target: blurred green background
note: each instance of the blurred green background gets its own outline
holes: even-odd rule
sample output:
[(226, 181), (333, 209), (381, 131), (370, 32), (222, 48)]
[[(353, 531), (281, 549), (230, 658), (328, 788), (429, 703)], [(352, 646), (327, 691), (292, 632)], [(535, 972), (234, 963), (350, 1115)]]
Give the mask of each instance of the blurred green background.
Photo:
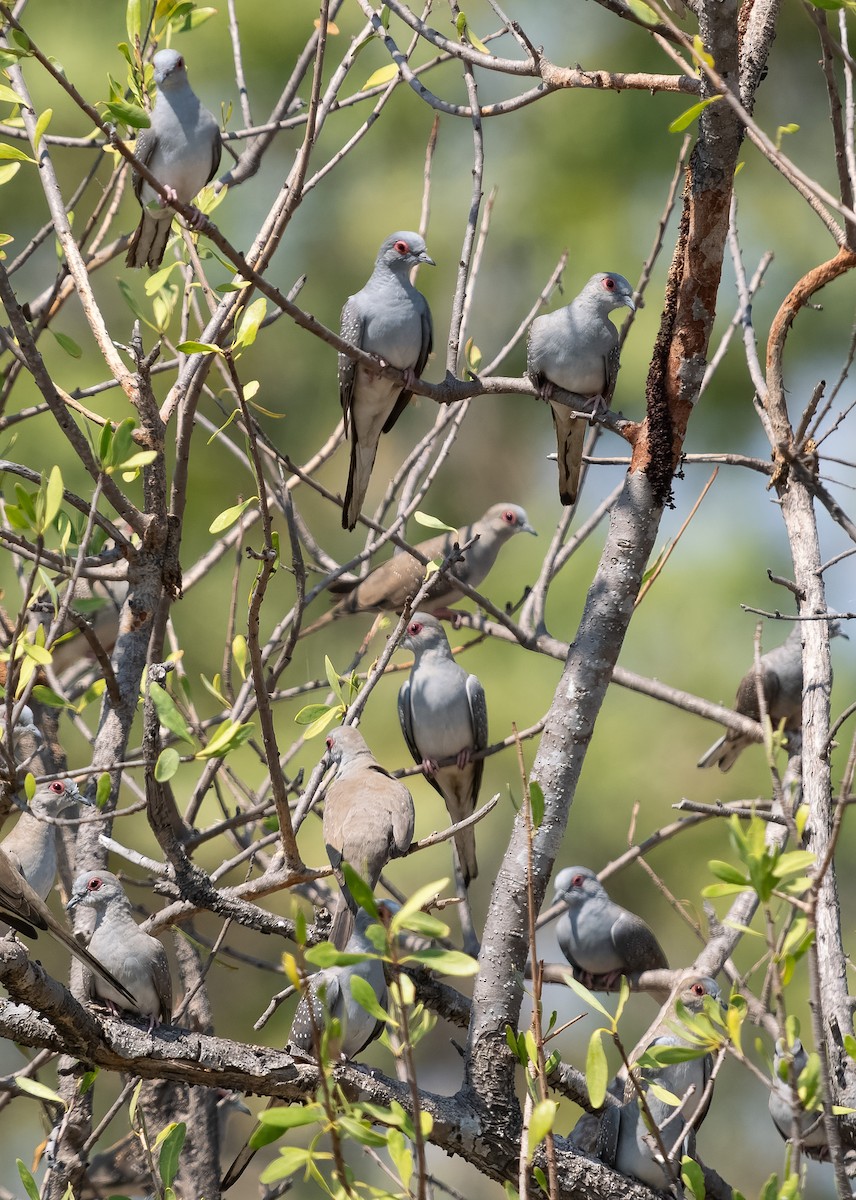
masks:
[[(563, 91), (485, 126), (485, 193), (498, 189), (481, 275), (474, 285), (469, 330), (488, 362), (529, 310), (564, 247), (570, 251), (562, 304), (597, 270), (617, 270), (635, 281), (651, 249), (681, 140), (667, 126), (690, 102), (675, 94)], [(757, 473), (724, 466), (693, 523), (631, 624), (621, 664), (727, 705), (751, 659), (755, 619), (739, 605), (791, 611), (790, 599), (765, 574), (790, 575), (790, 555), (775, 501)], [(603, 708), (573, 807), (560, 866), (581, 863), (598, 869), (625, 848), (635, 807), (637, 839), (672, 820), (675, 801), (765, 797), (770, 789), (761, 749), (749, 749), (729, 776), (695, 770), (696, 759), (720, 732), (711, 724), (614, 687)], [(306, 272), (300, 305), (336, 329), (343, 300), (367, 279), (378, 245), (391, 230), (418, 226), (425, 149), (434, 113), (402, 85), (367, 138), (306, 196), (267, 274), (284, 290)], [(541, 538), (512, 540), (484, 589), (497, 604), (515, 600), (534, 579), (558, 515), (551, 421), (543, 405), (511, 396), (476, 400), (423, 508), (457, 526), (501, 499), (523, 503)], [(311, 455), (339, 419), (334, 352), (282, 318), (263, 334), (240, 362), (242, 378), (261, 382), (256, 401), (279, 417), (261, 419), (270, 438), (299, 463)], [(766, 330), (783, 297), (807, 269), (835, 253), (831, 239), (795, 192), (747, 145), (736, 187), (743, 257), (750, 275), (764, 250), (776, 255), (752, 310), (762, 354)], [(826, 98), (812, 25), (795, 5), (785, 9), (754, 115), (766, 131), (798, 122), (784, 149), (829, 189), (836, 187)], [(507, 8), (552, 61), (594, 69), (672, 73), (674, 68), (644, 32), (589, 4), (542, 0)], [(434, 162), (427, 244), (438, 266), (419, 275), (435, 319), (435, 353), (425, 376), (443, 378), (450, 306), (471, 193), (472, 131), (468, 121), (442, 116)], [(698, 1144), (702, 1157), (750, 1197), (783, 1161), (782, 1145), (767, 1116), (765, 1089), (729, 1060)], [(125, 65), (115, 46), (126, 37), (122, 4), (93, 0), (82, 6), (46, 0), (23, 13), (26, 29), (92, 103), (108, 96), (107, 73), (124, 80)], [(309, 0), (267, 5), (236, 3), (254, 122), (264, 122), (319, 14)], [(785, 372), (793, 413), (801, 411), (818, 379), (835, 380), (845, 364), (853, 320), (854, 280), (845, 278), (821, 294), (822, 310), (803, 312), (789, 340)], [(545, 714), (561, 665), (502, 645), (480, 645), (462, 660), (486, 685), (493, 740)], [(686, 450), (770, 456), (752, 407), (753, 391), (738, 335), (692, 420)], [(231, 554), (173, 609), (195, 702), (205, 716), (218, 711), (198, 680), (221, 669), (233, 563)], [(185, 570), (212, 545), (208, 525), (220, 510), (255, 492), (253, 480), (226, 448), (198, 430), (181, 558)], [(241, 126), (225, 6), (200, 28), (172, 40), (186, 55), (193, 86), (212, 111), (231, 106), (230, 130)], [(255, 177), (227, 196), (214, 218), (236, 247), (248, 247), (291, 166), (301, 131), (279, 135)], [(673, 216), (642, 308), (625, 345), (614, 407), (638, 419), (676, 224)], [(710, 858), (730, 856), (725, 827), (710, 822), (663, 846), (649, 860), (675, 895), (697, 912)], [(253, 1041), (252, 1024), (283, 977), (223, 963), (212, 970), (212, 1000), (219, 1035)], [(521, 786), (510, 752), (488, 761), (481, 798), (501, 792), (500, 805), (478, 831), (481, 875), (472, 892), (477, 922), (483, 917)], [(674, 966), (693, 960), (698, 942), (637, 866), (609, 882), (610, 892), (652, 923)], [(58, 383), (69, 391), (99, 382), (105, 373), (78, 304), (71, 300), (53, 324), (84, 349), (76, 361), (46, 336), (39, 344)], [(573, 558), (551, 591), (546, 620), (551, 633), (572, 640), (604, 536), (602, 526)], [(46, 414), (5, 433), (2, 454), (40, 469), (57, 461), (69, 487), (91, 488)], [(25, 166), (0, 192), (0, 229), (14, 235), (10, 259), (49, 217), (35, 169)], [(324, 653), (343, 671), (371, 620), (358, 616), (299, 644), (283, 687), (323, 674)], [(410, 763), (394, 710), (400, 675), (377, 686), (362, 724), (376, 755), (391, 769)], [(436, 413), (418, 396), (381, 446), (368, 498), (371, 505)], [(127, 342), (134, 319), (116, 284), (124, 279), (146, 311), (145, 276), (128, 274), (117, 259), (93, 278), (113, 338)], [(14, 1161), (43, 1137), (35, 1103), (9, 1107), (0, 1130), (0, 1183), (15, 1191)], [(440, 1026), (420, 1051), (421, 1080), (428, 1089), (453, 1093), (460, 1083), (460, 1060), (449, 1040), (463, 1035)], [(340, 530), (338, 513), (301, 487), (295, 499), (314, 534), (337, 559), (350, 557), (361, 542)], [(85, 134), (89, 126), (32, 61), (23, 64), (36, 108), (54, 107), (50, 133)], [(686, 465), (662, 522), (661, 547), (674, 537), (710, 474), (710, 465)], [(368, 101), (331, 117), (312, 156), (310, 175), (336, 153), (371, 110)], [(57, 269), (53, 238), (12, 278), (21, 301), (47, 288)], [(449, 873), (448, 847), (440, 846), (388, 872), (401, 888)], [(846, 509), (854, 482), (845, 427), (824, 449), (841, 460), (824, 464), (823, 475)], [(363, 22), (358, 5), (347, 0), (328, 46), (327, 79)], [(501, 1195), (462, 1164), (432, 1155), (432, 1169), (466, 1194)], [(446, 824), (439, 797), (419, 779), (412, 781), (420, 836)], [(281, 569), (270, 586), (262, 619), (265, 635), (293, 602), (293, 578)], [(847, 558), (827, 574), (829, 602), (841, 611), (853, 609), (854, 561)], [(837, 642), (834, 715), (852, 701), (853, 645)], [(98, 152), (56, 149), (52, 152), (66, 196)], [(621, 465), (590, 471), (578, 522), (621, 480)], [(388, 58), (381, 44), (370, 44), (361, 54), (342, 91), (349, 96)], [(460, 71), (451, 64), (431, 74), (427, 84), (446, 100), (464, 100)], [(237, 929), (229, 941), (274, 963), (286, 945)], [(561, 1035), (563, 1058), (582, 1066), (592, 1017)], [(530, 85), (479, 71), (479, 95), (486, 104)], [(737, 307), (731, 264), (725, 264), (714, 347)], [(144, 853), (158, 852), (143, 818), (119, 825), (115, 835)], [(319, 822), (310, 818), (299, 837), (307, 863), (324, 862)], [(626, 1014), (628, 1045), (651, 1020), (653, 1004), (639, 996)], [(292, 743), (300, 701), (276, 708), (280, 748)], [(334, 491), (344, 488), (348, 454), (343, 447), (318, 477)], [(821, 1200), (835, 1194), (829, 1169), (811, 1165), (807, 1193)], [(544, 1001), (566, 1020), (581, 1008), (577, 998), (551, 986)], [(61, 729), (72, 766), (88, 762), (87, 745), (64, 720)], [(472, 0), (466, 16), (481, 37), (496, 26), (488, 4)], [(116, 389), (87, 403), (113, 420), (129, 414)], [(840, 871), (845, 939), (848, 943), (856, 898), (850, 876)], [(111, 236), (133, 229), (139, 212), (128, 187)], [(848, 548), (843, 534), (821, 515), (824, 558)], [(6, 607), (15, 611), (20, 590), (7, 555), (0, 565)], [(283, 1044), (292, 1010), (286, 1005), (258, 1037)], [(248, 747), (234, 761), (252, 785), (265, 771)], [(303, 748), (289, 768), (312, 768), (324, 748), (319, 739)], [(38, 401), (34, 388), (23, 378), (14, 390), (10, 412)], [(230, 849), (213, 841), (198, 855), (201, 866), (215, 867)], [(184, 766), (174, 782), (180, 799), (192, 790), (197, 769)], [(203, 400), (200, 410), (219, 426), (232, 407)], [(832, 764), (839, 780), (851, 734), (846, 724)], [(500, 368), (504, 375), (523, 372), (522, 344)], [(551, 931), (543, 933), (538, 954), (553, 960), (559, 955)], [(2, 1046), (0, 1072), (21, 1062), (15, 1047)], [(604, 435), (598, 452), (622, 456), (626, 445)], [(365, 1058), (391, 1071), (390, 1054), (376, 1045)], [(251, 1127), (247, 1117), (232, 1122), (232, 1150)], [(100, 190), (94, 187), (74, 215), (79, 228)], [(569, 1130), (577, 1113), (563, 1100), (558, 1127)], [(254, 568), (241, 566), (239, 597), (248, 595)], [(735, 960), (748, 967), (758, 946), (743, 944)], [(766, 629), (764, 648), (784, 639), (786, 628)], [(46, 962), (63, 971), (63, 956), (40, 946)], [(454, 31), (440, 7), (432, 20), (449, 37)], [(247, 1178), (232, 1193), (237, 1200), (257, 1194)], [(846, 827), (839, 858), (853, 855), (853, 836)], [(291, 911), (288, 895), (269, 899), (277, 911)], [(97, 181), (108, 180), (112, 161), (104, 155)], [(160, 398), (174, 380), (170, 373), (156, 380)], [(390, 28), (401, 46), (409, 39), (394, 19)], [(201, 825), (219, 815), (209, 799)], [(209, 259), (213, 282), (227, 275)], [(515, 54), (509, 38), (493, 49)], [(537, 747), (525, 745), (527, 768)]]

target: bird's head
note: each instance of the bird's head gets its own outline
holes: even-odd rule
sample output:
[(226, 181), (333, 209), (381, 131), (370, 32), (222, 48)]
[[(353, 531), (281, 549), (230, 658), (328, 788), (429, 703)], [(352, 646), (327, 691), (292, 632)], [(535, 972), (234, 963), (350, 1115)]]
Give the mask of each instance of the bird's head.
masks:
[(587, 868), (579, 866), (572, 866), (559, 872), (555, 880), (555, 900), (564, 902), (569, 908), (579, 907), (587, 900), (606, 894), (595, 873)]
[(78, 906), (103, 909), (112, 901), (120, 897), (126, 899), (121, 883), (116, 876), (107, 871), (91, 871), (80, 874), (74, 881), (71, 896), (65, 907), (69, 912)]
[(408, 272), (417, 265), (435, 265), (434, 260), (428, 255), (425, 241), (418, 233), (411, 231), (399, 231), (389, 236), (381, 246), (378, 256), (378, 264), (382, 264), (395, 271)]

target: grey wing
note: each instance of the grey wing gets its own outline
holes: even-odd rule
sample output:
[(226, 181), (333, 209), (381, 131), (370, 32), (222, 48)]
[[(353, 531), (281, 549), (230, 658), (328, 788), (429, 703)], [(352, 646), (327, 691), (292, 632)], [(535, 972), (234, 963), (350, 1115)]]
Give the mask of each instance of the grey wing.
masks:
[[(488, 719), (485, 692), (481, 683), (475, 675), (468, 675), (466, 685), (466, 691), (470, 714), (473, 747), (473, 751), (483, 751), (488, 745)], [(474, 768), (472, 792), (473, 804), (477, 802), (481, 784), (485, 759), (479, 758), (472, 763)]]
[[(433, 347), (433, 330), (432, 319), (429, 306), (420, 292), (421, 343), (419, 353), (413, 369), (414, 373), (417, 377), (421, 375)], [(388, 433), (393, 427), (411, 399), (413, 393), (406, 389), (402, 389), (390, 414), (383, 427), (383, 432)]]
[[(150, 163), (158, 144), (158, 136), (153, 127), (141, 130), (134, 143), (133, 151), (136, 158), (146, 166)], [(141, 175), (134, 173), (133, 178), (133, 190), (138, 202), (142, 205), (142, 193), (143, 179)]]
[(416, 763), (422, 763), (422, 758), (416, 743), (413, 729), (411, 704), (410, 699), (410, 681), (408, 680), (402, 686), (398, 695), (398, 714), (403, 736), (413, 758)]
[(641, 918), (624, 910), (613, 925), (611, 931), (611, 940), (626, 969), (630, 972), (657, 969), (665, 969), (668, 965), (665, 955), (651, 930)]
[[(756, 679), (756, 672), (754, 666), (743, 678), (739, 685), (735, 703), (736, 711), (760, 721), (760, 710), (759, 706)], [(780, 689), (780, 683), (777, 673), (768, 669), (762, 662), (761, 667), (761, 689), (766, 701), (768, 710), (772, 708), (778, 696)]]
[(603, 395), (608, 405), (611, 405), (612, 399), (614, 394), (620, 362), (620, 353), (618, 340), (604, 359), (605, 377), (605, 385)]
[[(354, 359), (340, 353), (338, 357), (338, 370), (340, 401), (342, 408), (346, 436), (348, 435), (350, 418), (353, 401), (358, 365)], [(364, 334), (364, 321), (357, 306), (353, 302), (352, 296), (346, 303), (341, 314), (340, 330), (342, 338), (362, 349)]]
[(152, 981), (160, 1003), (160, 1018), (164, 1021), (170, 1021), (172, 1016), (172, 984), (167, 955), (161, 946), (160, 951), (156, 956), (152, 970)]
[(206, 182), (210, 182), (216, 173), (220, 164), (222, 153), (222, 145), (219, 126), (215, 123), (214, 132), (212, 136), (211, 155), (211, 166)]

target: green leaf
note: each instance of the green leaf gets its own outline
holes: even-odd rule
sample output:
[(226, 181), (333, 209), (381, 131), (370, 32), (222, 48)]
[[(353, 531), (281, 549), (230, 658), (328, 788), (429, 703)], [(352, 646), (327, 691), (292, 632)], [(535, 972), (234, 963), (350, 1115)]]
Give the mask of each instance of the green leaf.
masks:
[(99, 777), (96, 789), (96, 795), (95, 799), (96, 807), (100, 809), (105, 805), (111, 793), (112, 787), (112, 781), (109, 773), (105, 771)]
[(62, 504), (64, 488), (62, 474), (59, 467), (55, 465), (51, 469), (45, 487), (45, 498), (44, 521), (45, 528), (49, 527), (53, 522)]
[(684, 1156), (681, 1160), (681, 1178), (685, 1186), (691, 1194), (694, 1200), (705, 1200), (706, 1191), (703, 1171), (697, 1162), (688, 1156)]
[(192, 340), (188, 340), (178, 345), (177, 350), (182, 353), (188, 354), (199, 353), (211, 353), (223, 356), (224, 352), (220, 347), (214, 344), (201, 342)]
[(48, 108), (40, 114), (37, 120), (33, 137), (33, 145), (34, 151), (38, 151), (41, 141), (50, 123), (53, 113), (52, 108)]
[(209, 525), (208, 532), (214, 534), (220, 533), (235, 523), (252, 504), (258, 500), (258, 496), (255, 495), (236, 505), (222, 511)]
[(193, 741), (189, 727), (172, 698), (158, 683), (152, 682), (149, 686), (149, 693), (160, 723), (176, 736), (192, 745)]
[(847, 1054), (852, 1060), (856, 1061), (856, 1038), (852, 1035), (849, 1034), (844, 1036), (844, 1047)]
[(373, 894), (373, 890), (348, 862), (343, 862), (341, 866), (346, 885), (358, 906), (363, 908), (372, 915), (375, 920), (379, 920), (379, 912)]
[[(0, 167), (0, 186), (9, 182), (16, 176), (20, 169), (20, 163), (9, 163), (4, 166)], [(3, 234), (0, 237), (0, 246), (8, 244), (14, 240), (11, 235)], [(4, 253), (1, 257), (5, 257)]]
[(365, 91), (379, 86), (383, 86), (389, 83), (397, 77), (399, 73), (398, 66), (393, 62), (373, 72), (365, 82), (360, 90)]
[(740, 892), (744, 891), (749, 887), (748, 883), (737, 885), (721, 883), (717, 884), (709, 885), (702, 889), (701, 894), (703, 898), (716, 898), (733, 895)]
[(19, 1077), (15, 1081), (19, 1090), (36, 1098), (60, 1105), (65, 1110), (68, 1106), (66, 1101), (54, 1090), (37, 1080), (30, 1079), (26, 1077)]
[(75, 706), (65, 700), (50, 688), (45, 685), (38, 684), (34, 686), (32, 693), (33, 698), (40, 704), (47, 707), (62, 709), (66, 708), (74, 710)]
[(708, 863), (708, 868), (714, 876), (730, 884), (738, 885), (744, 890), (748, 885), (748, 881), (745, 874), (729, 863), (718, 860), (710, 860)]
[(69, 356), (75, 359), (80, 359), (82, 356), (82, 349), (72, 338), (65, 334), (52, 329), (50, 331), (58, 344)]
[(141, 28), (141, 7), (140, 0), (127, 0), (126, 7), (126, 28), (130, 44), (133, 45), (140, 38)]
[(224, 757), (228, 754), (242, 745), (252, 736), (256, 725), (252, 722), (243, 724), (227, 719), (217, 729), (207, 745), (196, 753), (195, 758), (202, 760), (215, 757)]
[(391, 1129), (386, 1138), (388, 1152), (401, 1181), (403, 1190), (409, 1192), (413, 1169), (413, 1156), (408, 1146), (403, 1133), (397, 1129)]
[(239, 323), (233, 345), (233, 350), (239, 351), (252, 345), (256, 339), (259, 328), (266, 315), (267, 309), (267, 302), (264, 297), (260, 297), (247, 307), (242, 316)]
[(364, 1010), (379, 1021), (386, 1023), (387, 1019), (387, 1013), (379, 1003), (374, 990), (369, 982), (361, 976), (355, 974), (351, 977), (350, 988), (352, 997)]
[(0, 84), (0, 102), (6, 103), (10, 103), (14, 105), (25, 106), (25, 100), (17, 94), (12, 88), (4, 84)]
[(180, 764), (180, 756), (177, 750), (173, 747), (167, 747), (159, 755), (155, 765), (154, 774), (156, 781), (163, 783), (166, 782), (176, 774)]
[(6, 161), (25, 162), (36, 164), (36, 160), (31, 157), (23, 151), (14, 146), (4, 144), (0, 144), (0, 160)]
[(170, 1124), (158, 1137), (155, 1143), (155, 1148), (162, 1141), (158, 1163), (160, 1176), (165, 1186), (170, 1188), (178, 1171), (180, 1154), (186, 1138), (186, 1126), (184, 1122)]
[(667, 130), (671, 133), (682, 132), (692, 124), (706, 107), (722, 98), (721, 96), (716, 95), (698, 103), (685, 110), (682, 114), (670, 123)]
[(590, 990), (577, 980), (573, 976), (570, 972), (565, 972), (564, 977), (566, 985), (580, 997), (585, 1003), (593, 1008), (609, 1020), (611, 1027), (613, 1022), (613, 1017), (609, 1012), (596, 998)]
[(206, 22), (217, 14), (218, 9), (211, 7), (203, 7), (192, 5), (181, 6), (182, 11), (180, 16), (173, 17), (170, 21), (170, 28), (172, 32), (188, 32)]
[(331, 724), (343, 715), (342, 705), (333, 705), (329, 706), (314, 704), (306, 706), (297, 713), (294, 719), (296, 723), (307, 726), (303, 737), (308, 740), (322, 732)]
[(446, 532), (457, 533), (457, 529), (444, 523), (437, 518), (418, 510), (414, 514), (414, 520), (424, 527)]
[(552, 1131), (558, 1106), (555, 1101), (547, 1099), (539, 1102), (533, 1108), (529, 1124), (527, 1144), (527, 1157), (530, 1161), (536, 1148)]
[(264, 1126), (275, 1128), (280, 1132), (315, 1123), (324, 1118), (324, 1114), (319, 1105), (315, 1104), (309, 1105), (294, 1104), (287, 1106), (279, 1106), (263, 1110), (258, 1117), (259, 1123)]
[(266, 1168), (259, 1176), (259, 1182), (266, 1183), (273, 1183), (290, 1176), (314, 1160), (328, 1159), (332, 1156), (299, 1147), (286, 1147), (281, 1149), (279, 1157)]
[(809, 0), (816, 7), (828, 11), (838, 11), (845, 6), (846, 0)]
[(32, 1175), (21, 1159), (16, 1159), (16, 1164), (21, 1181), (27, 1194), (28, 1200), (40, 1200), (40, 1196), (39, 1189)]
[(645, 24), (651, 25), (655, 25), (659, 23), (659, 19), (654, 11), (646, 4), (641, 0), (625, 0), (629, 9), (637, 18)]
[(604, 1102), (608, 1080), (608, 1065), (602, 1041), (602, 1030), (593, 1030), (588, 1047), (585, 1072), (588, 1091), (592, 1105), (596, 1108), (600, 1108)]
[(673, 1107), (677, 1107), (680, 1103), (680, 1099), (673, 1093), (661, 1085), (652, 1080), (648, 1085), (649, 1091), (659, 1100), (664, 1103)]
[(135, 129), (142, 129), (149, 128), (151, 124), (150, 116), (143, 108), (129, 101), (122, 99), (105, 102), (105, 109), (116, 122)]
[(399, 932), (410, 927), (409, 922), (412, 915), (418, 912), (441, 892), (450, 881), (447, 877), (421, 886), (414, 891), (394, 915), (390, 923), (390, 935), (393, 939)]
[(532, 816), (532, 822), (535, 829), (540, 828), (543, 821), (545, 806), (545, 802), (544, 795), (539, 783), (534, 780), (529, 780), (529, 793), (530, 805)]
[(549, 1185), (544, 1172), (540, 1166), (533, 1166), (533, 1175), (541, 1190), (545, 1195), (549, 1196), (550, 1194)]
[(424, 950), (414, 952), (406, 956), (405, 962), (416, 962), (436, 972), (457, 977), (465, 977), (478, 974), (479, 967), (477, 960), (461, 951), (447, 950), (432, 947)]

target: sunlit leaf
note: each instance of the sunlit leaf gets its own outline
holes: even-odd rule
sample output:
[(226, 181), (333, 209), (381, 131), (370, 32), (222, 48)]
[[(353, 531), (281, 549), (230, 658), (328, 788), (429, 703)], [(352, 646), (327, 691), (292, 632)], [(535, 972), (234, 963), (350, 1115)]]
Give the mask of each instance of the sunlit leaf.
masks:
[(594, 1030), (589, 1040), (585, 1071), (587, 1087), (592, 1105), (596, 1108), (601, 1107), (605, 1098), (608, 1079), (608, 1066), (605, 1052), (603, 1047), (601, 1030)]

